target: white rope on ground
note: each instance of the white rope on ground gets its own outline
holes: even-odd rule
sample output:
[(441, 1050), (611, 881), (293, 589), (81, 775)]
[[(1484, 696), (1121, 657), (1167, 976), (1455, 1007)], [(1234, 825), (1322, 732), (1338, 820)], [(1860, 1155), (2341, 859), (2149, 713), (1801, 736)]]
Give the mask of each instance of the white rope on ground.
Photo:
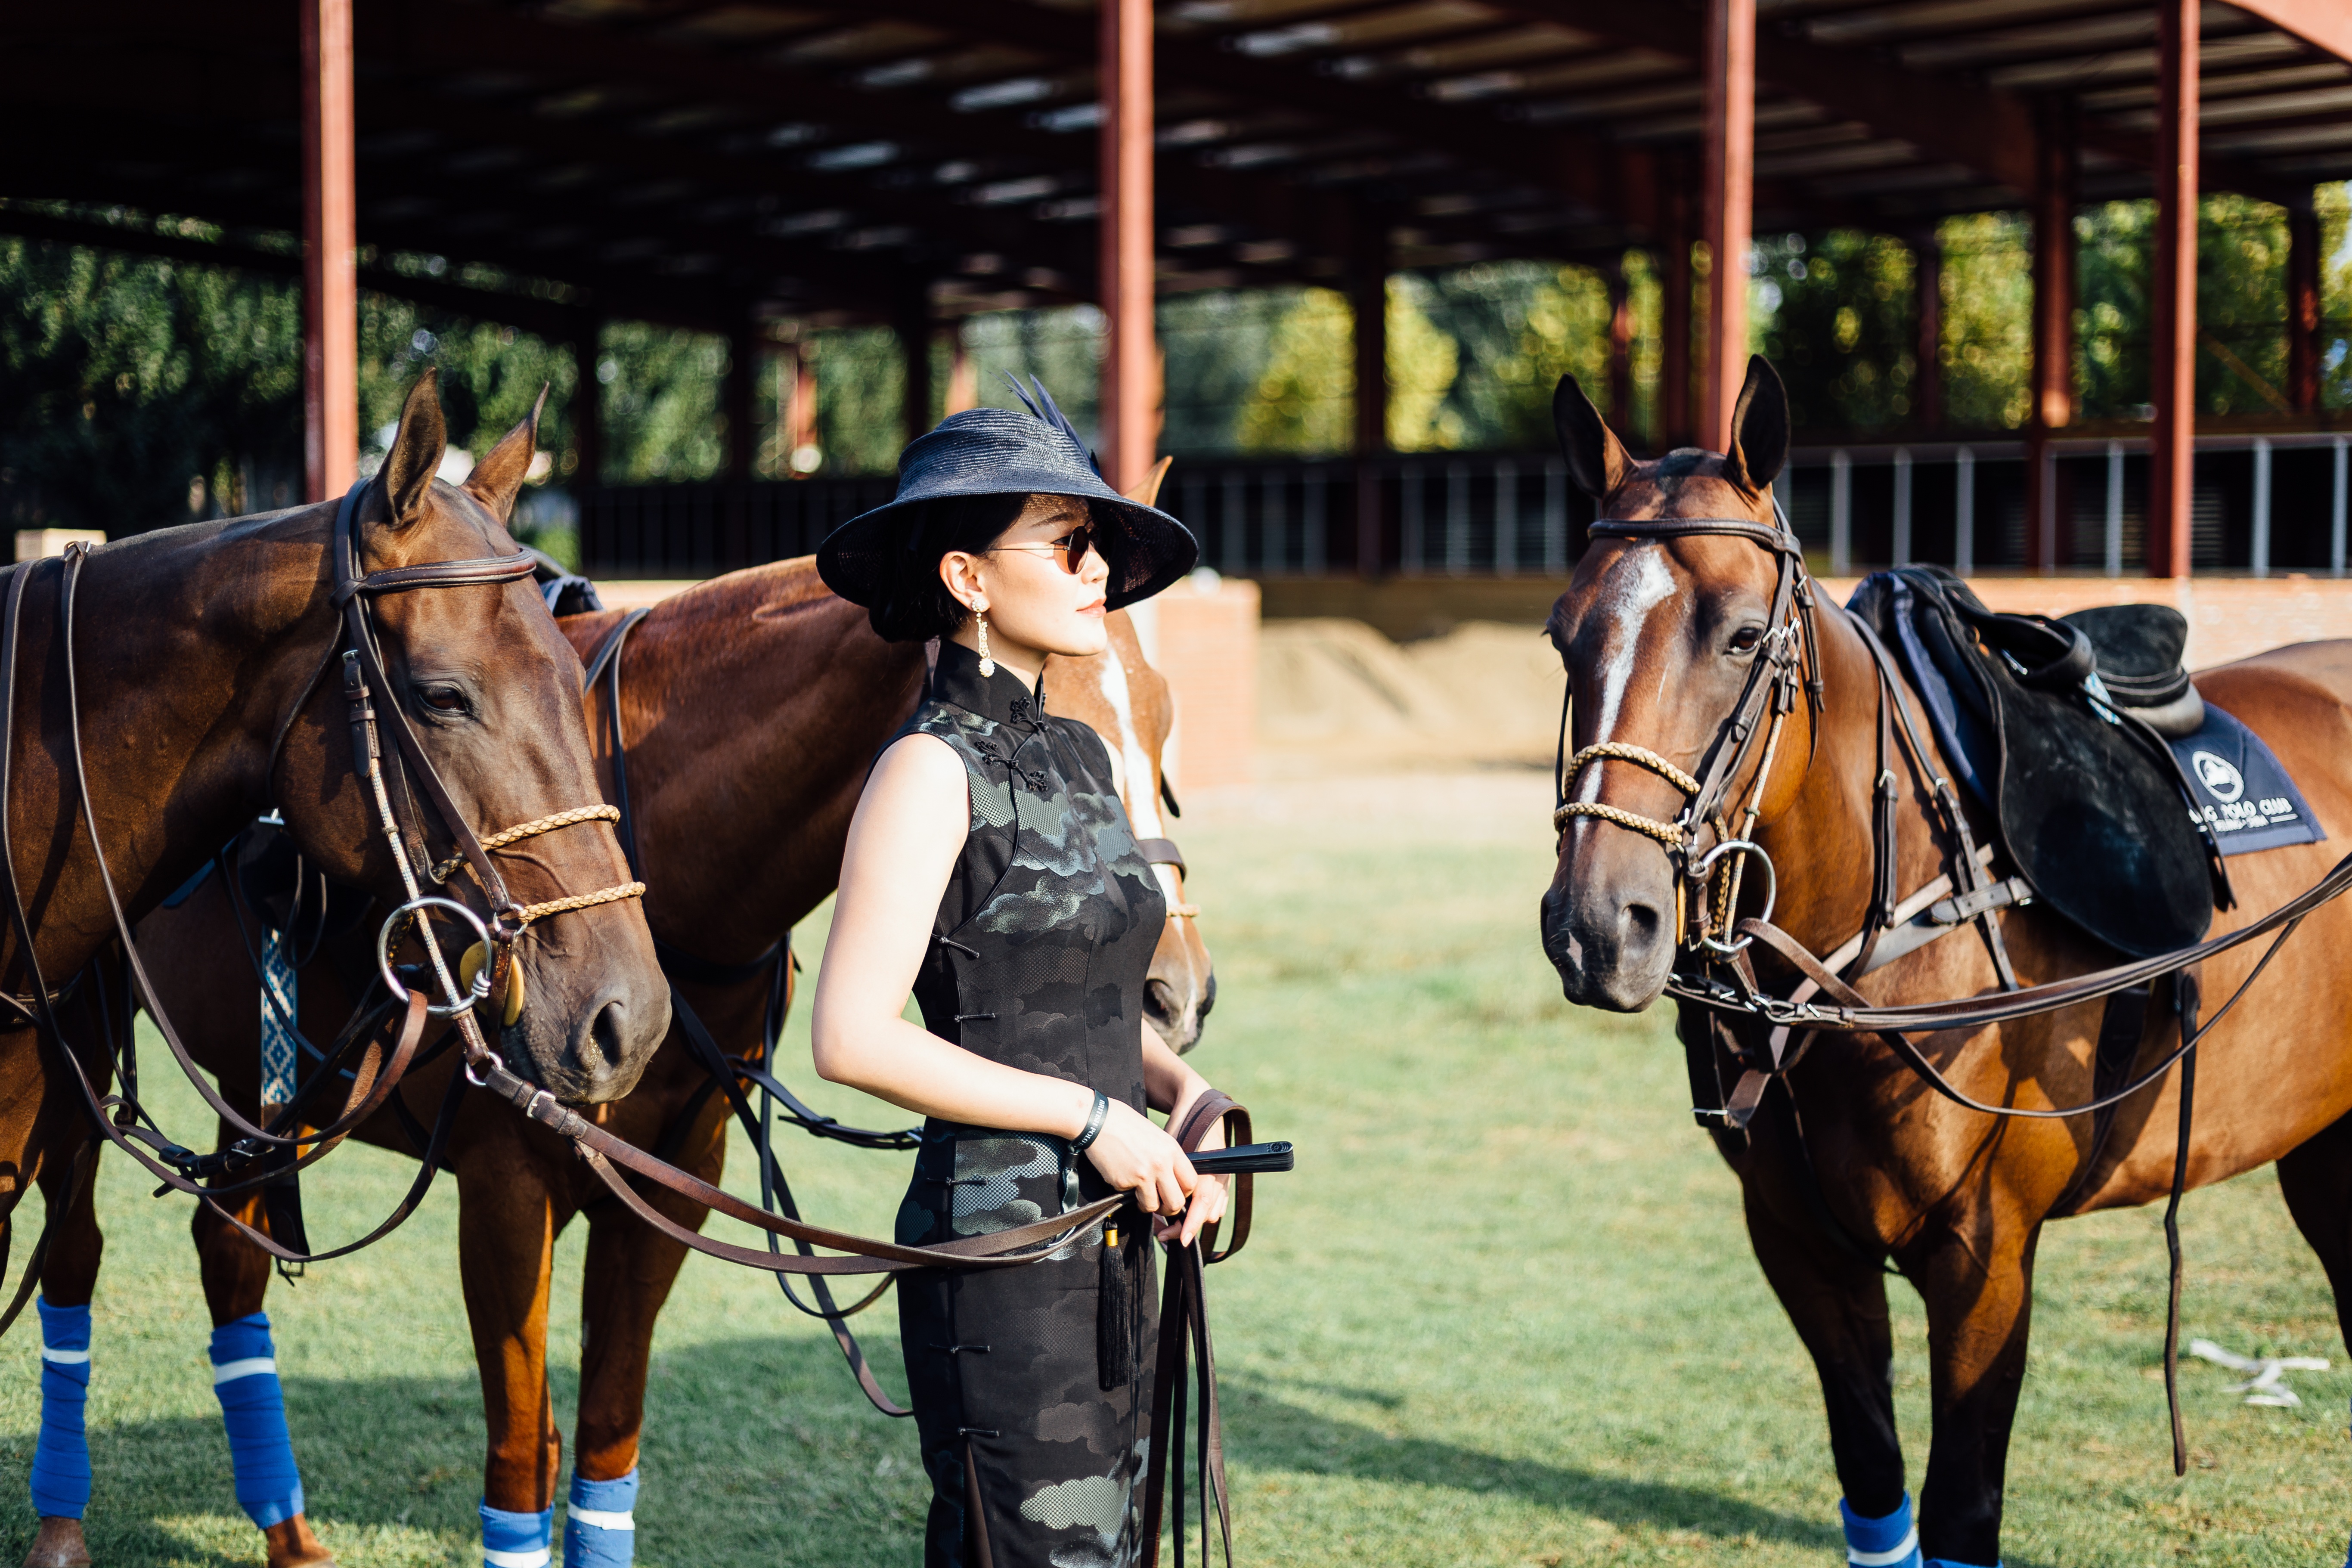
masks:
[(2210, 1340), (2196, 1337), (2187, 1344), (2189, 1353), (2231, 1371), (2254, 1373), (2248, 1380), (2227, 1386), (2225, 1393), (2247, 1393), (2244, 1404), (2285, 1408), (2299, 1408), (2302, 1403), (2296, 1393), (2283, 1383), (2284, 1373), (2292, 1371), (2325, 1372), (2331, 1365), (2326, 1358), (2305, 1356), (2277, 1358), (2242, 1356), (2228, 1351)]

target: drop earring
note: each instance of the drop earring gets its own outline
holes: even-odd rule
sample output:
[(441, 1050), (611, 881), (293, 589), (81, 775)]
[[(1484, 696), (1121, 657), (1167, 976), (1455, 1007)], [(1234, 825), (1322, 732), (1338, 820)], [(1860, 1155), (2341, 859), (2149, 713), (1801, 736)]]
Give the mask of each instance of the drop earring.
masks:
[(984, 610), (976, 610), (978, 651), (979, 655), (979, 669), (983, 679), (992, 678), (997, 668), (989, 652), (988, 631)]

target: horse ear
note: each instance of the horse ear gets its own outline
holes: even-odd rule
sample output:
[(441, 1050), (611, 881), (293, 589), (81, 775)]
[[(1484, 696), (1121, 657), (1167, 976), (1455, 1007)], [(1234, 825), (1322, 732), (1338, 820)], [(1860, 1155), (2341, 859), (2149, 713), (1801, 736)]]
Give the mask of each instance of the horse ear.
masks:
[(1570, 476), (1582, 490), (1599, 501), (1606, 500), (1630, 475), (1633, 461), (1572, 376), (1563, 374), (1556, 388), (1552, 405), (1555, 425)]
[(1155, 506), (1158, 494), (1172, 464), (1172, 457), (1162, 457), (1147, 476), (1133, 488), (1125, 492), (1128, 499), (1148, 506)]
[(509, 519), (520, 489), (536, 453), (536, 433), (549, 390), (545, 384), (529, 415), (497, 443), (474, 468), (462, 488), (480, 500), (503, 524)]
[(406, 398), (394, 440), (381, 474), (391, 511), (391, 526), (396, 530), (411, 525), (423, 516), (430, 484), (445, 456), (446, 445), (446, 421), (437, 395), (436, 368), (428, 366)]
[(1751, 356), (1745, 381), (1733, 410), (1729, 447), (1725, 461), (1726, 475), (1752, 493), (1760, 494), (1768, 489), (1784, 467), (1790, 442), (1790, 423), (1785, 386), (1779, 374), (1761, 355)]

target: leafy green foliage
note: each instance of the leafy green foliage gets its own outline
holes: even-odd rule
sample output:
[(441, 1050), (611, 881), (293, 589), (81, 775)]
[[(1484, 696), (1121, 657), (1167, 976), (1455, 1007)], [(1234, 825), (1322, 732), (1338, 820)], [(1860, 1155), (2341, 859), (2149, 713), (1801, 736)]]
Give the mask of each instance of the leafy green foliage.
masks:
[(221, 269), (14, 238), (0, 238), (0, 496), (12, 526), (60, 526), (128, 532), (185, 520), (208, 494), (234, 496), (241, 489), (239, 457), (299, 469), (299, 316), (293, 291)]
[(551, 454), (553, 473), (568, 478), (577, 470), (572, 427), (576, 378), (572, 350), (496, 322), (469, 321), (371, 291), (360, 295), (360, 427), (363, 464), (379, 458), (410, 388), (427, 363), (438, 367), (440, 394), (452, 447), (478, 457), (529, 415), (544, 384), (550, 395), (538, 434), (539, 449)]
[[(1597, 401), (1605, 402), (1611, 308), (1606, 283), (1591, 268), (1533, 262), (1483, 263), (1429, 277), (1403, 274), (1391, 281), (1391, 443), (1402, 450), (1437, 448), (1549, 450), (1554, 442), (1549, 409), (1553, 391), (1561, 374), (1572, 373)], [(1459, 369), (1424, 423), (1407, 412), (1408, 400), (1415, 391), (1412, 335), (1398, 320), (1400, 297), (1426, 315), (1433, 327), (1454, 344)]]
[(597, 372), (604, 400), (602, 426), (605, 438), (603, 479), (611, 484), (708, 479), (723, 471), (727, 437), (718, 404), (728, 368), (728, 349), (722, 338), (629, 322), (606, 322), (600, 335)]
[(1347, 452), (1351, 442), (1354, 381), (1352, 315), (1344, 295), (1327, 289), (1301, 290), (1270, 334), (1266, 366), (1235, 422), (1235, 442), (1244, 451), (1328, 455)]
[(1751, 335), (1788, 384), (1793, 426), (1865, 431), (1900, 425), (1911, 416), (1917, 374), (1914, 265), (1910, 249), (1891, 237), (1839, 230), (1809, 241), (1800, 234), (1759, 239), (1751, 261), (1751, 298), (1759, 308)]

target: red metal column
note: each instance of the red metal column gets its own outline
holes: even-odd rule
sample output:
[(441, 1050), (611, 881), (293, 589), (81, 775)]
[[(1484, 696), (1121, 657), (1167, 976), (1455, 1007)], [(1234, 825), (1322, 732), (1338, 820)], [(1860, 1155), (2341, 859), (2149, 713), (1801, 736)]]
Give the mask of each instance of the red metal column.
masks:
[(2151, 398), (2156, 412), (2152, 429), (2147, 542), (2148, 574), (2162, 578), (2186, 578), (2190, 573), (2195, 377), (2200, 0), (2160, 0), (2155, 169), (2158, 213), (2155, 234), (2151, 300)]
[(1390, 257), (1387, 220), (1381, 212), (1360, 205), (1350, 215), (1351, 252), (1349, 282), (1353, 321), (1354, 416), (1352, 454), (1356, 461), (1356, 558), (1359, 575), (1368, 579), (1381, 576), (1384, 563), (1382, 496), (1379, 458), (1388, 451), (1386, 426), (1389, 411), (1385, 304)]
[(1140, 481), (1153, 460), (1158, 438), (1158, 366), (1154, 331), (1154, 253), (1152, 7), (1150, 0), (1102, 0), (1098, 90), (1103, 114), (1100, 138), (1101, 191), (1099, 291), (1108, 328), (1101, 384), (1101, 456), (1108, 479), (1122, 490)]
[(1943, 389), (1940, 358), (1942, 254), (1938, 238), (1931, 232), (1917, 238), (1913, 245), (1915, 275), (1916, 381), (1913, 412), (1918, 427), (1928, 432), (1940, 431), (1944, 423)]
[(816, 366), (813, 342), (804, 335), (795, 339), (790, 349), (792, 384), (785, 441), (786, 462), (793, 479), (806, 478), (823, 459), (818, 443)]
[(1617, 266), (1605, 276), (1611, 302), (1608, 390), (1611, 422), (1621, 438), (1632, 444), (1639, 444), (1634, 426), (1635, 405), (1633, 358), (1634, 326), (1627, 272), (1622, 256)]
[(2322, 295), (2321, 274), (2321, 231), (2315, 205), (2308, 196), (2289, 208), (2289, 248), (2287, 261), (2287, 335), (2288, 394), (2296, 414), (2315, 414), (2319, 406), (2319, 359)]
[(941, 417), (971, 409), (978, 405), (977, 367), (962, 337), (961, 322), (954, 322), (946, 328), (950, 351), (949, 375)]
[(305, 483), (307, 499), (315, 502), (341, 495), (352, 484), (357, 458), (355, 222), (352, 0), (299, 0), (299, 43), (301, 57), (303, 192)]
[(1703, 70), (1706, 79), (1705, 180), (1706, 237), (1710, 252), (1708, 330), (1698, 436), (1701, 444), (1719, 450), (1727, 447), (1731, 415), (1745, 377), (1748, 357), (1747, 258), (1751, 234), (1753, 199), (1756, 0), (1708, 0)]
[(1662, 358), (1657, 445), (1662, 451), (1690, 445), (1695, 436), (1690, 405), (1694, 384), (1692, 312), (1694, 286), (1687, 164), (1677, 161), (1677, 165), (1666, 171), (1661, 255), (1662, 312), (1661, 331)]
[(2074, 312), (2077, 246), (2074, 220), (2079, 180), (2078, 130), (2071, 100), (2047, 100), (2038, 116), (2033, 215), (2032, 408), (2026, 435), (2028, 565), (2043, 572), (2060, 564), (2057, 474), (2048, 451), (2049, 438), (2070, 425), (2074, 405)]

